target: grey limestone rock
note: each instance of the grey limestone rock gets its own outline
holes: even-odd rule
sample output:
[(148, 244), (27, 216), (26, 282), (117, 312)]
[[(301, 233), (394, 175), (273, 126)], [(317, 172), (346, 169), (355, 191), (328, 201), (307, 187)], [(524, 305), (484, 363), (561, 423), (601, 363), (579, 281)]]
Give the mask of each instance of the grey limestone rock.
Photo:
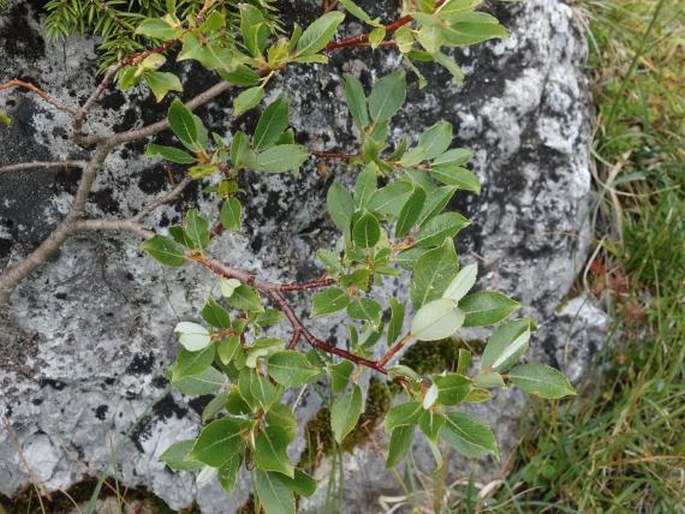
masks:
[[(178, 349), (171, 329), (179, 319), (197, 319), (199, 306), (217, 289), (209, 274), (191, 267), (169, 272), (142, 255), (133, 236), (110, 234), (79, 234), (18, 288), (0, 322), (0, 416), (7, 420), (9, 430), (0, 430), (0, 494), (13, 495), (33, 478), (49, 489), (64, 489), (84, 478), (108, 469), (126, 485), (143, 485), (177, 509), (196, 501), (206, 513), (229, 513), (246, 501), (250, 492), (244, 476), (234, 498), (227, 499), (214, 481), (198, 484), (194, 475), (171, 473), (157, 458), (171, 442), (197, 433), (202, 402), (170, 392), (163, 374)], [(463, 86), (455, 87), (444, 70), (425, 67), (429, 85), (420, 92), (412, 81), (409, 102), (393, 124), (393, 138), (417, 138), (423, 128), (442, 118), (454, 123), (457, 143), (475, 150), (474, 168), (484, 184), (481, 197), (463, 193), (452, 206), (466, 212), (475, 221), (459, 242), (463, 262), (480, 261), (479, 288), (498, 288), (522, 302), (542, 327), (531, 344), (536, 357), (564, 368), (578, 381), (602, 339), (606, 318), (585, 300), (571, 300), (558, 312), (586, 255), (588, 238), (590, 113), (587, 82), (581, 71), (587, 48), (571, 7), (559, 0), (531, 0), (525, 3), (488, 5), (511, 31), (509, 40), (481, 45), (457, 56), (467, 75)], [(336, 235), (324, 213), (325, 191), (335, 176), (349, 183), (351, 175), (337, 164), (323, 171), (310, 162), (299, 177), (245, 175), (243, 185), (248, 193), (246, 233), (218, 238), (211, 253), (274, 280), (311, 279), (321, 273), (313, 259), (315, 249), (332, 244)], [(288, 93), (292, 122), (300, 141), (320, 150), (354, 150), (355, 134), (342, 99), (342, 72), (355, 73), (366, 84), (401, 64), (394, 52), (352, 50), (333, 55), (329, 66), (310, 65), (288, 70), (275, 81), (269, 95)], [(93, 41), (75, 39), (56, 45), (47, 44), (41, 32), (39, 15), (28, 4), (17, 2), (0, 20), (0, 82), (16, 77), (32, 79), (59, 98), (76, 104), (93, 88), (96, 60)], [(75, 189), (77, 171), (34, 171), (0, 176), (0, 267), (14, 262), (42, 240), (64, 214)], [(87, 155), (68, 141), (68, 117), (22, 92), (0, 93), (0, 107), (8, 111), (16, 123), (0, 132), (0, 165), (37, 159), (82, 158)], [(87, 213), (94, 216), (130, 215), (168, 186), (161, 164), (140, 157), (143, 144), (129, 144), (110, 155), (97, 181)], [(396, 491), (398, 486), (382, 466), (382, 432), (347, 456), (346, 512), (370, 512), (381, 493)], [(90, 130), (121, 130), (159, 119), (166, 111), (139, 89), (127, 96), (110, 92), (92, 116)], [(480, 407), (477, 412), (495, 423), (505, 452), (515, 444), (517, 421), (525, 399), (504, 391), (495, 399), (496, 410)], [(184, 209), (198, 201), (204, 213), (216, 208), (194, 186), (177, 205), (164, 207), (147, 221), (158, 229), (180, 220)], [(230, 125), (230, 99), (221, 98), (199, 112), (219, 132), (255, 123), (250, 116)], [(281, 2), (287, 17), (305, 24), (312, 18), (302, 3)], [(321, 406), (315, 394), (306, 395), (298, 412), (304, 424)], [(206, 88), (212, 77), (194, 74), (186, 87), (188, 97)], [(313, 325), (317, 334), (334, 337), (343, 335), (334, 319)], [(311, 512), (321, 508), (320, 495), (302, 505)], [(393, 16), (394, 9), (383, 11), (368, 1), (372, 14)], [(309, 310), (303, 297), (296, 307), (304, 315)], [(496, 474), (493, 462), (476, 464)], [(352, 22), (345, 30), (362, 30)]]

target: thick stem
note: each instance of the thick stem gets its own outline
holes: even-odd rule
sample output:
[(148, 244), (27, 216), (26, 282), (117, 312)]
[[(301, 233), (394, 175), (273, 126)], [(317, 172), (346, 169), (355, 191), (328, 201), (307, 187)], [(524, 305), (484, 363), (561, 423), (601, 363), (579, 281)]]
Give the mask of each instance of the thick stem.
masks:
[(2, 166), (0, 168), (0, 173), (6, 173), (18, 171), (23, 171), (40, 168), (46, 169), (63, 168), (82, 168), (86, 167), (88, 163), (87, 161), (73, 160), (67, 160), (63, 161), (34, 161)]
[(111, 150), (108, 145), (101, 145), (95, 151), (93, 156), (84, 168), (77, 190), (68, 213), (53, 232), (34, 250), (17, 264), (7, 269), (0, 277), (0, 305), (4, 305), (9, 302), (9, 298), (16, 285), (33, 271), (37, 267), (48, 259), (70, 236), (73, 232), (75, 222), (79, 220), (85, 208), (88, 196), (91, 190), (99, 168)]
[(131, 220), (97, 220), (85, 220), (74, 222), (72, 229), (72, 233), (88, 231), (105, 231), (128, 232), (136, 234), (142, 238), (147, 239), (155, 235), (155, 232)]
[[(105, 140), (114, 147), (129, 142), (147, 138), (169, 128), (169, 123), (166, 117), (159, 121), (141, 128), (119, 133), (109, 136), (99, 135), (87, 136), (82, 139), (82, 144), (87, 145), (95, 144)], [(224, 92), (233, 87), (229, 82), (220, 81), (184, 104), (188, 109), (193, 110), (205, 104)]]

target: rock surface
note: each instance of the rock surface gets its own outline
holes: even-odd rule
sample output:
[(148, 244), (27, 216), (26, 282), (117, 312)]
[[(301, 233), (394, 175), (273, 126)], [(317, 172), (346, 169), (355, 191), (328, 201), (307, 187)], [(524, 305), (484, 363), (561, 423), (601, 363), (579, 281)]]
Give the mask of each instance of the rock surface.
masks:
[[(0, 431), (0, 493), (11, 496), (34, 479), (49, 489), (65, 489), (87, 476), (107, 469), (127, 485), (143, 485), (177, 509), (196, 501), (205, 513), (229, 513), (248, 500), (246, 480), (228, 501), (214, 481), (199, 485), (190, 474), (171, 474), (157, 459), (171, 442), (197, 433), (201, 403), (170, 392), (163, 374), (178, 348), (171, 329), (179, 319), (192, 319), (215, 286), (211, 276), (195, 268), (167, 271), (142, 255), (134, 237), (112, 234), (86, 234), (70, 240), (57, 256), (21, 285), (0, 322), (0, 416), (8, 421), (8, 429)], [(439, 118), (453, 122), (458, 143), (475, 150), (474, 168), (483, 182), (482, 196), (460, 195), (453, 204), (475, 221), (459, 242), (463, 262), (480, 261), (479, 288), (496, 287), (522, 302), (541, 327), (531, 344), (536, 358), (563, 368), (577, 381), (603, 339), (604, 315), (585, 300), (574, 299), (560, 308), (587, 253), (590, 182), (588, 144), (590, 129), (588, 87), (581, 70), (586, 48), (570, 7), (556, 0), (533, 0), (523, 3), (492, 6), (494, 13), (511, 31), (509, 40), (481, 45), (458, 56), (467, 75), (463, 87), (454, 87), (444, 71), (427, 66), (428, 86), (420, 92), (412, 82), (409, 102), (393, 123), (393, 138), (417, 135)], [(273, 280), (309, 279), (319, 274), (312, 257), (315, 248), (332, 244), (334, 233), (324, 213), (325, 190), (344, 170), (332, 165), (329, 177), (321, 177), (312, 161), (299, 178), (249, 175), (243, 183), (248, 193), (247, 234), (224, 236), (213, 243), (212, 253)], [(273, 84), (271, 95), (284, 91), (289, 95), (292, 122), (300, 141), (320, 150), (354, 150), (355, 139), (342, 97), (342, 72), (356, 73), (365, 84), (401, 64), (393, 52), (353, 50), (334, 55), (329, 66), (305, 66), (289, 70)], [(70, 40), (62, 46), (45, 43), (37, 16), (27, 4), (18, 2), (0, 18), (0, 82), (16, 77), (32, 79), (60, 99), (75, 102), (91, 91), (95, 56), (92, 41)], [(76, 171), (38, 171), (0, 175), (0, 267), (17, 260), (40, 241), (64, 214), (75, 187)], [(0, 132), (0, 165), (38, 159), (85, 157), (68, 141), (67, 116), (22, 92), (0, 93), (0, 107), (8, 111), (16, 123)], [(139, 156), (143, 145), (133, 144), (113, 153), (97, 181), (88, 213), (94, 215), (131, 214), (168, 186), (162, 166)], [(399, 486), (382, 465), (382, 435), (379, 431), (371, 441), (345, 456), (346, 512), (369, 512), (383, 492), (396, 492)], [(112, 92), (92, 117), (91, 130), (120, 130), (161, 117), (165, 111), (139, 90), (127, 97)], [(517, 421), (525, 399), (506, 391), (476, 412), (496, 424), (503, 454), (515, 444)], [(184, 209), (201, 196), (197, 188), (188, 192), (179, 205), (161, 208), (148, 222), (159, 228), (179, 220)], [(199, 111), (219, 131), (226, 131), (230, 99), (223, 98)], [(321, 402), (312, 394), (298, 411), (303, 423), (317, 412)], [(283, 2), (282, 7), (305, 25), (307, 10)], [(334, 320), (314, 326), (317, 334), (338, 334)], [(188, 83), (187, 97), (207, 87), (207, 78)], [(302, 505), (312, 513), (323, 504), (323, 492)], [(496, 474), (494, 462), (475, 464)], [(415, 448), (420, 461), (426, 461), (425, 449)], [(205, 201), (201, 208), (208, 213), (214, 207)], [(297, 306), (303, 314), (309, 309), (304, 301)], [(362, 29), (350, 23), (350, 34)], [(255, 123), (249, 115), (240, 125)]]

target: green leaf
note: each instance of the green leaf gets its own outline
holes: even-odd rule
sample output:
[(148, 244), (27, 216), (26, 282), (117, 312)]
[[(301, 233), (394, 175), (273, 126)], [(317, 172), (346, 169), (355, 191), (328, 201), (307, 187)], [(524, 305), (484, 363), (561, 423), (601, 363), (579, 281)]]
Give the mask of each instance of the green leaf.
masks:
[(310, 154), (303, 146), (296, 144), (284, 144), (282, 145), (274, 146), (258, 154), (255, 169), (266, 172), (274, 173), (278, 173), (290, 171), (297, 171), (308, 158)]
[(527, 349), (531, 333), (531, 321), (528, 319), (521, 319), (501, 325), (491, 335), (484, 350), (480, 365), (482, 372), (494, 371), (499, 372), (505, 371), (519, 360)]
[(404, 103), (406, 96), (406, 76), (403, 70), (399, 70), (379, 79), (372, 88), (371, 94), (369, 98), (369, 109), (370, 115), (376, 124), (380, 124), (388, 120), (395, 115)]
[(193, 447), (189, 457), (212, 467), (219, 467), (229, 460), (233, 454), (237, 453), (244, 447), (245, 443), (244, 437), (251, 423), (250, 421), (230, 417), (226, 417), (210, 423), (202, 430)]
[(404, 321), (405, 313), (404, 305), (394, 298), (390, 297), (389, 302), (391, 313), (390, 320), (388, 324), (387, 337), (387, 343), (390, 347), (398, 338), (402, 331)]
[(259, 84), (261, 78), (259, 74), (247, 66), (241, 64), (236, 67), (235, 71), (230, 72), (220, 71), (221, 78), (238, 87), (250, 87)]
[(240, 341), (240, 335), (234, 335), (220, 341), (217, 347), (217, 354), (224, 365), (230, 364), (243, 350)]
[(278, 475), (277, 479), (281, 481), (287, 487), (296, 494), (307, 497), (313, 495), (317, 488), (317, 482), (312, 477), (301, 471), (296, 469), (293, 479), (283, 475)]
[(185, 349), (181, 349), (172, 368), (172, 376), (174, 381), (186, 376), (196, 375), (201, 373), (211, 366), (214, 360), (215, 352), (215, 347), (211, 344), (200, 351), (189, 351)]
[(12, 124), (12, 120), (8, 114), (4, 111), (0, 110), (0, 123), (4, 124), (5, 126), (9, 126)]
[(181, 143), (188, 148), (194, 151), (203, 148), (199, 143), (197, 125), (192, 113), (179, 99), (174, 99), (169, 108), (167, 115), (171, 130)]
[(375, 300), (367, 298), (361, 298), (359, 301), (350, 303), (347, 308), (347, 313), (349, 317), (353, 319), (369, 321), (377, 325), (380, 321), (382, 310), (381, 305)]
[(357, 423), (362, 411), (362, 394), (359, 386), (355, 385), (351, 393), (335, 399), (331, 408), (331, 425), (335, 439), (339, 443), (353, 430)]
[(285, 315), (281, 311), (277, 309), (266, 309), (265, 311), (257, 315), (254, 321), (257, 325), (264, 327), (274, 325), (283, 321), (287, 319)]
[(439, 52), (432, 55), (434, 60), (448, 71), (449, 71), (453, 78), (454, 84), (460, 85), (463, 81), (464, 76), (463, 72), (452, 56)]
[(420, 256), (414, 265), (410, 287), (410, 297), (414, 308), (418, 309), (427, 302), (440, 298), (450, 281), (457, 273), (458, 267), (456, 254), (452, 240), (448, 239), (439, 247), (429, 251)]
[(406, 167), (415, 165), (423, 161), (432, 159), (442, 154), (448, 148), (451, 143), (452, 137), (452, 125), (446, 121), (440, 121), (435, 124), (423, 132), (416, 147), (407, 152), (399, 162)]
[(447, 212), (438, 215), (427, 221), (421, 227), (417, 236), (416, 243), (419, 246), (433, 246), (443, 241), (447, 238), (452, 238), (462, 229), (470, 225), (470, 221), (457, 212)]
[(350, 302), (349, 295), (342, 289), (335, 287), (331, 287), (313, 296), (313, 305), (311, 314), (311, 318), (322, 316), (345, 309)]
[(496, 440), (491, 430), (485, 423), (474, 417), (461, 412), (445, 413), (445, 423), (442, 428), (440, 433), (441, 437), (459, 452), (467, 457), (475, 458), (490, 454), (499, 459)]
[(498, 373), (493, 372), (489, 373), (482, 373), (482, 372), (474, 377), (474, 386), (482, 388), (504, 388), (505, 384), (502, 376)]
[(234, 136), (231, 145), (230, 156), (235, 172), (246, 167), (252, 167), (255, 163), (256, 157), (254, 151), (251, 149), (249, 139), (243, 131), (238, 131)]
[(338, 26), (345, 18), (344, 13), (333, 11), (323, 15), (307, 27), (298, 41), (296, 49), (300, 56), (306, 56), (316, 54), (326, 46), (332, 39)]
[(294, 475), (294, 466), (290, 461), (286, 453), (289, 439), (286, 433), (282, 428), (275, 426), (270, 426), (260, 432), (255, 441), (255, 464), (262, 470), (282, 473), (292, 478)]
[(317, 258), (330, 275), (335, 275), (343, 270), (339, 255), (335, 252), (329, 250), (323, 249), (319, 249), (316, 253)]
[(223, 203), (220, 213), (220, 221), (224, 228), (231, 231), (239, 231), (241, 228), (242, 206), (240, 202), (234, 197), (230, 197)]
[(329, 366), (329, 368), (331, 379), (331, 388), (333, 393), (336, 394), (344, 390), (348, 384), (351, 375), (355, 367), (350, 361), (344, 360), (335, 365)]
[(385, 38), (387, 33), (385, 27), (377, 27), (371, 31), (368, 35), (368, 40), (370, 45), (372, 49), (378, 48)]
[(182, 92), (183, 88), (179, 78), (174, 73), (155, 71), (148, 71), (143, 74), (143, 77), (146, 83), (154, 95), (157, 102), (161, 102), (170, 91)]
[(445, 417), (438, 413), (426, 409), (419, 418), (418, 423), (421, 430), (430, 441), (436, 442), (440, 431), (445, 422)]
[(230, 459), (227, 461), (218, 469), (217, 476), (218, 481), (224, 490), (229, 494), (233, 494), (239, 470), (244, 458), (244, 452), (241, 451), (232, 455)]
[(419, 375), (411, 368), (405, 365), (398, 364), (398, 365), (393, 366), (388, 369), (388, 379), (393, 380), (398, 377), (404, 377), (409, 379), (415, 381), (419, 380)]
[(434, 405), (438, 398), (438, 389), (436, 385), (432, 383), (425, 392), (422, 401), (422, 408), (425, 410), (429, 410)]
[(354, 122), (361, 131), (370, 124), (366, 97), (361, 83), (354, 75), (345, 74), (345, 95), (347, 104), (351, 115)]
[(372, 26), (378, 26), (379, 24), (378, 19), (373, 19), (359, 6), (351, 0), (340, 0), (340, 2), (349, 13), (360, 20)]
[(457, 302), (462, 299), (475, 284), (478, 270), (476, 262), (462, 268), (454, 279), (450, 283), (445, 290), (443, 294), (443, 298), (449, 298)]
[(441, 182), (447, 185), (455, 186), (461, 189), (471, 191), (477, 194), (481, 193), (480, 182), (476, 175), (468, 169), (459, 166), (443, 165), (438, 166), (433, 166), (430, 171), (432, 177)]
[(296, 510), (295, 499), (293, 493), (280, 477), (280, 474), (273, 472), (265, 472), (257, 469), (253, 471), (255, 493), (264, 510), (265, 514), (295, 514)]
[(209, 242), (209, 226), (207, 220), (200, 216), (198, 209), (190, 209), (186, 215), (185, 232), (188, 237), (191, 244), (191, 249), (200, 251), (205, 250)]
[(402, 425), (404, 426), (399, 426), (392, 431), (388, 448), (388, 456), (386, 462), (386, 468), (392, 468), (401, 460), (405, 457), (411, 447), (414, 431), (414, 425)]
[(423, 410), (421, 403), (416, 401), (412, 401), (396, 406), (390, 409), (387, 414), (384, 423), (385, 428), (387, 432), (391, 432), (395, 429), (400, 426), (415, 425)]
[(188, 169), (188, 176), (192, 179), (196, 180), (200, 180), (211, 176), (215, 174), (218, 169), (217, 164), (211, 163), (205, 164), (200, 164), (193, 166)]
[(219, 284), (221, 293), (226, 299), (233, 295), (234, 291), (239, 287), (240, 287), (241, 283), (239, 280), (231, 278), (232, 279), (227, 279), (223, 277), (218, 277)]
[(414, 191), (414, 186), (407, 182), (401, 181), (397, 181), (386, 186), (375, 192), (371, 198), (367, 206), (368, 210), (384, 215), (392, 217), (396, 217), (403, 206)]
[(276, 143), (288, 126), (288, 103), (286, 97), (282, 95), (273, 102), (269, 104), (260, 117), (256, 126), (253, 139), (255, 149), (259, 150), (267, 148)]
[(203, 467), (203, 463), (190, 460), (186, 460), (192, 449), (196, 439), (186, 439), (174, 443), (160, 456), (160, 460), (166, 464), (170, 468), (175, 471), (194, 471)]
[(435, 216), (441, 213), (450, 201), (457, 189), (455, 186), (441, 186), (443, 187), (438, 187), (431, 191), (425, 204), (418, 222), (419, 227)]
[(241, 92), (239, 95), (234, 98), (233, 104), (234, 116), (238, 117), (257, 106), (264, 97), (264, 89), (260, 86), (253, 87)]
[(374, 215), (369, 212), (365, 212), (354, 224), (352, 232), (352, 238), (356, 245), (362, 248), (370, 248), (376, 245), (380, 239), (381, 235), (381, 228), (378, 220)]
[(464, 311), (466, 315), (464, 326), (469, 327), (484, 326), (491, 325), (500, 321), (513, 312), (520, 308), (520, 304), (500, 293), (496, 292), (481, 292), (470, 294), (461, 299), (459, 303), (460, 309)]
[(466, 375), (468, 372), (470, 367), (472, 355), (470, 351), (463, 348), (460, 348), (458, 352), (457, 365), (456, 373)]
[(397, 217), (397, 223), (395, 231), (395, 236), (399, 238), (403, 237), (408, 233), (418, 220), (426, 198), (426, 193), (422, 188), (417, 187), (402, 207)]
[(450, 166), (461, 166), (472, 160), (474, 155), (471, 150), (464, 148), (455, 148), (447, 151), (433, 160), (432, 165), (435, 166), (445, 165)]
[(268, 360), (268, 373), (276, 382), (287, 387), (300, 387), (308, 383), (315, 377), (320, 375), (320, 370), (313, 367), (304, 355), (295, 351), (281, 351), (271, 355)]
[(126, 91), (134, 86), (139, 83), (142, 78), (142, 72), (140, 66), (136, 65), (137, 66), (128, 66), (123, 68), (120, 73), (118, 79), (119, 87), (122, 91)]
[(241, 283), (233, 292), (231, 296), (227, 298), (227, 303), (232, 307), (237, 310), (249, 312), (262, 312), (264, 309), (260, 295), (252, 288)]
[(494, 397), (492, 393), (486, 389), (474, 387), (467, 396), (464, 401), (470, 403), (480, 403), (488, 401)]
[(201, 373), (196, 375), (192, 375), (179, 378), (172, 381), (174, 388), (183, 394), (194, 396), (206, 395), (214, 393), (219, 389), (224, 386), (226, 381), (225, 377), (221, 372), (211, 366)]
[(354, 199), (356, 207), (359, 209), (364, 209), (375, 192), (377, 187), (377, 177), (375, 165), (371, 164), (364, 168), (364, 170), (359, 174), (355, 183), (354, 194)]
[(250, 392), (252, 396), (264, 410), (269, 410), (271, 406), (277, 402), (282, 394), (283, 390), (282, 387), (278, 387), (269, 382), (267, 378), (257, 374), (254, 372), (250, 372), (251, 381), (250, 382)]
[(413, 336), (417, 339), (423, 341), (430, 341), (439, 340), (451, 336), (463, 325), (465, 316), (463, 312), (456, 307), (456, 302), (449, 299), (441, 298), (427, 303), (421, 307), (412, 320), (411, 331)]
[(201, 419), (202, 417), (203, 424), (212, 419), (216, 416), (223, 410), (226, 408), (228, 399), (227, 395), (223, 391), (208, 402), (203, 409)]
[(462, 47), (473, 45), (494, 38), (504, 38), (508, 37), (508, 32), (503, 26), (498, 24), (497, 20), (493, 17), (485, 13), (477, 12), (463, 14), (456, 19), (450, 20), (453, 22), (450, 27), (443, 28), (442, 33), (447, 45)]
[(271, 426), (277, 426), (284, 430), (290, 442), (295, 439), (297, 431), (298, 421), (292, 410), (287, 405), (280, 403), (272, 405), (266, 415), (267, 422)]
[(176, 326), (174, 330), (178, 337), (180, 344), (187, 350), (191, 352), (196, 352), (202, 350), (210, 344), (211, 340), (210, 334), (204, 326), (191, 322), (179, 322)]
[(260, 9), (255, 6), (245, 3), (240, 3), (238, 6), (240, 10), (240, 30), (245, 48), (249, 51), (252, 56), (256, 57), (261, 55), (267, 43), (269, 31), (266, 21)]
[(180, 164), (192, 164), (196, 162), (196, 158), (183, 150), (173, 147), (154, 144), (149, 144), (145, 155), (148, 157), (153, 157), (160, 156), (166, 160)]
[(463, 401), (471, 390), (472, 386), (471, 380), (461, 374), (453, 373), (449, 373), (444, 375), (434, 375), (431, 377), (438, 390), (438, 403), (446, 406), (455, 405)]
[(149, 38), (165, 41), (176, 39), (175, 29), (162, 19), (156, 18), (147, 18), (141, 22), (133, 33), (137, 35), (142, 35)]
[(527, 392), (536, 396), (547, 399), (557, 399), (576, 394), (574, 389), (569, 382), (566, 376), (558, 370), (549, 366), (540, 364), (531, 363), (518, 366), (509, 371), (508, 375), (512, 383)]
[(175, 241), (166, 237), (159, 235), (155, 235), (141, 244), (141, 250), (147, 253), (162, 264), (172, 267), (179, 267), (186, 263), (186, 249), (181, 245)]
[(335, 226), (345, 234), (347, 238), (350, 233), (352, 217), (355, 210), (355, 205), (352, 196), (343, 185), (335, 181), (329, 189), (327, 193), (327, 210)]

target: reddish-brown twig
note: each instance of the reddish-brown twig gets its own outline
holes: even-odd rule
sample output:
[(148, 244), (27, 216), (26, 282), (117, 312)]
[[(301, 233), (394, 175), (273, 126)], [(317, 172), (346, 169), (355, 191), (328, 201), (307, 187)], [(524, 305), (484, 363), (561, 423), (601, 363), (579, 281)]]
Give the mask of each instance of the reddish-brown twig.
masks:
[(30, 83), (18, 79), (14, 79), (4, 83), (0, 84), (0, 90), (9, 89), (15, 87), (22, 88), (30, 91), (58, 109), (68, 113), (72, 115), (76, 115), (78, 109), (60, 102), (38, 87)]
[[(354, 36), (331, 42), (324, 48), (323, 52), (329, 52), (336, 49), (357, 46), (361, 46), (369, 44), (369, 34), (362, 34), (360, 35)], [(401, 27), (410, 23), (413, 19), (410, 15), (406, 15), (394, 22), (385, 26), (386, 33), (392, 33)]]
[(323, 277), (319, 279), (306, 282), (295, 282), (280, 284), (279, 290), (283, 292), (304, 291), (310, 289), (325, 287), (329, 286), (335, 283), (334, 279), (326, 277)]
[(388, 352), (377, 362), (382, 366), (384, 366), (412, 339), (412, 335), (409, 331), (404, 337), (388, 350)]
[(360, 356), (326, 342), (313, 335), (294, 311), (281, 292), (282, 284), (269, 282), (259, 278), (243, 270), (233, 268), (201, 254), (195, 253), (188, 256), (191, 260), (206, 267), (218, 276), (236, 279), (253, 287), (270, 298), (278, 309), (286, 316), (294, 331), (299, 333), (311, 346), (333, 355), (341, 357), (354, 363), (374, 370), (387, 376), (387, 370), (377, 362)]
[(354, 154), (348, 153), (328, 152), (312, 150), (309, 150), (310, 154), (316, 157), (322, 158), (333, 159), (351, 159), (359, 156), (359, 153)]

